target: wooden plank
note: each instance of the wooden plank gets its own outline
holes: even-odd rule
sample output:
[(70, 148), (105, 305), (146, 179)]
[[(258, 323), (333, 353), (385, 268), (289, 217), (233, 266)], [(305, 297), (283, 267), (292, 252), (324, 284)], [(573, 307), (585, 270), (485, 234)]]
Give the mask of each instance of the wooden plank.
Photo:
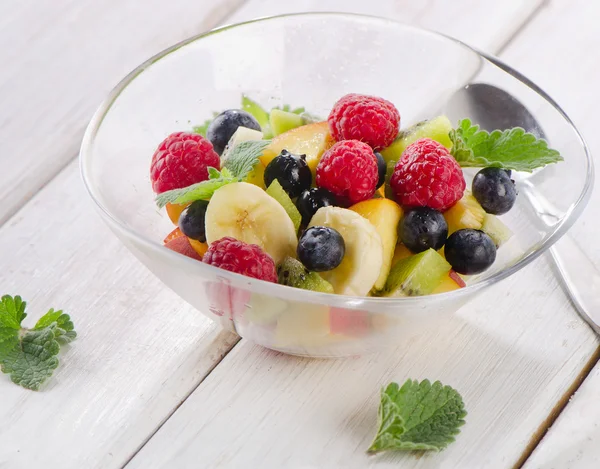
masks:
[(596, 366), (565, 409), (558, 418), (547, 434), (524, 465), (523, 469), (586, 469), (600, 467), (600, 405), (600, 366)]
[[(208, 467), (310, 467), (501, 468), (509, 468), (519, 462), (534, 436), (595, 356), (599, 340), (578, 317), (560, 288), (547, 261), (542, 259), (510, 279), (491, 289), (465, 307), (454, 317), (432, 329), (430, 334), (385, 353), (353, 360), (326, 361), (301, 359), (272, 353), (243, 341), (202, 384), (131, 462), (127, 468), (192, 467), (199, 459)], [(444, 452), (416, 457), (412, 454), (368, 457), (364, 453), (375, 430), (379, 386), (393, 380), (401, 382), (408, 377), (439, 379), (456, 387), (464, 396), (469, 412), (467, 422), (457, 442)], [(524, 46), (530, 53), (524, 57), (532, 68), (536, 67), (536, 49), (528, 41)], [(558, 47), (554, 44), (554, 58), (571, 53), (568, 46)], [(244, 10), (260, 13), (249, 4)], [(257, 9), (265, 2), (256, 2)]]
[(187, 396), (239, 339), (234, 334), (225, 332), (166, 288), (129, 253), (102, 223), (87, 198), (81, 185), (75, 161), (25, 207), (22, 211), (0, 230), (2, 266), (0, 277), (1, 293), (19, 294), (29, 301), (29, 321), (34, 321), (50, 307), (64, 308), (73, 317), (79, 337), (61, 358), (61, 365), (47, 387), (39, 394), (16, 386), (4, 375), (0, 375), (0, 441), (0, 467), (120, 468), (136, 450)]
[(51, 2), (24, 1), (0, 3), (0, 47), (2, 114), (0, 118), (0, 165), (4, 182), (0, 185), (0, 225), (77, 154), (84, 129), (93, 112), (110, 89), (132, 69), (157, 52), (185, 38), (216, 26), (232, 10), (241, 4), (244, 0), (176, 0), (172, 1), (150, 0), (142, 4), (135, 0), (117, 0), (98, 2), (91, 0), (55, 0)]
[[(595, 115), (600, 104), (595, 77), (598, 73), (598, 64), (593, 59), (600, 36), (600, 32), (594, 25), (594, 20), (600, 13), (600, 4), (579, 0), (572, 2), (562, 1), (551, 2), (538, 18), (524, 31), (518, 41), (506, 50), (508, 61), (517, 65), (532, 79), (539, 82), (559, 102), (568, 103), (565, 108), (580, 128), (590, 147), (592, 154), (597, 156), (600, 152), (600, 137), (597, 133)], [(586, 469), (600, 466), (600, 433), (599, 429), (600, 413), (600, 365), (597, 365), (524, 464), (524, 469)], [(597, 241), (597, 223), (600, 194), (595, 190), (588, 208), (573, 230), (578, 240), (600, 267), (600, 248)], [(528, 54), (523, 44), (534, 44), (537, 59), (534, 64), (527, 61)], [(560, 18), (561, 39), (547, 35), (549, 29), (557, 26), (556, 18)], [(560, 56), (560, 74), (550, 63)], [(597, 163), (596, 178), (600, 176)], [(596, 289), (600, 292), (600, 285), (593, 285)], [(556, 52), (565, 50), (569, 54)]]

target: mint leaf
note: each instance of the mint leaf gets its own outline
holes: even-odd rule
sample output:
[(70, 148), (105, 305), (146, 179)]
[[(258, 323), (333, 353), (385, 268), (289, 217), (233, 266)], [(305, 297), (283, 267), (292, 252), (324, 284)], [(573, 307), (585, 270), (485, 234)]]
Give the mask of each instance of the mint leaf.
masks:
[(48, 313), (38, 320), (38, 321), (32, 330), (40, 330), (50, 326), (55, 322), (57, 327), (55, 336), (58, 341), (64, 343), (68, 343), (74, 340), (77, 336), (77, 334), (74, 330), (74, 325), (69, 315), (63, 313), (62, 310), (54, 311), (54, 309), (50, 309)]
[(232, 176), (229, 170), (220, 172), (213, 168), (209, 168), (209, 179), (189, 186), (184, 188), (167, 191), (160, 194), (156, 197), (156, 203), (159, 208), (163, 208), (167, 203), (176, 204), (184, 204), (198, 200), (209, 200), (217, 189), (227, 184), (238, 181), (238, 179)]
[(563, 160), (559, 152), (549, 147), (546, 141), (541, 139), (519, 127), (503, 131), (495, 130), (490, 133), (471, 123), (470, 119), (464, 119), (459, 122), (458, 127), (450, 132), (449, 136), (453, 144), (451, 152), (454, 157), (462, 167), (499, 167), (513, 170), (530, 172), (539, 167), (558, 162)]
[(257, 164), (264, 150), (271, 142), (270, 140), (260, 140), (256, 141), (247, 141), (241, 142), (234, 147), (228, 155), (224, 168), (230, 171), (234, 176), (240, 180), (244, 180)]
[(27, 315), (25, 312), (26, 304), (20, 296), (13, 297), (6, 295), (0, 299), (0, 326), (10, 327), (16, 330), (20, 329), (20, 324)]
[(401, 388), (395, 383), (390, 383), (386, 388), (382, 389), (378, 418), (378, 432), (368, 452), (377, 452), (387, 450), (430, 450), (439, 451), (455, 440), (454, 436), (460, 432), (459, 427), (465, 423), (464, 419), (466, 413), (462, 399), (459, 393), (449, 386), (444, 386), (438, 381), (432, 384), (427, 380), (420, 382), (408, 379)]
[(26, 303), (22, 301), (20, 296), (13, 297), (6, 295), (0, 299), (0, 365), (3, 356), (12, 351), (18, 342), (18, 335), (21, 327), (20, 325), (22, 321), (26, 316), (25, 309)]
[(75, 339), (76, 335), (73, 323), (68, 315), (52, 309), (37, 322), (32, 330), (22, 328), (21, 324), (26, 315), (25, 310), (26, 303), (18, 296), (14, 297), (5, 295), (0, 302), (0, 371), (10, 375), (13, 382), (30, 390), (38, 390), (43, 383), (52, 376), (59, 363), (57, 356), (60, 350), (60, 344), (69, 342)]
[(57, 356), (60, 350), (60, 345), (56, 338), (58, 326), (54, 323), (44, 329), (27, 331), (22, 336), (20, 342), (2, 362), (2, 371), (10, 375), (13, 382), (27, 389), (37, 391), (46, 380), (50, 378), (59, 364)]

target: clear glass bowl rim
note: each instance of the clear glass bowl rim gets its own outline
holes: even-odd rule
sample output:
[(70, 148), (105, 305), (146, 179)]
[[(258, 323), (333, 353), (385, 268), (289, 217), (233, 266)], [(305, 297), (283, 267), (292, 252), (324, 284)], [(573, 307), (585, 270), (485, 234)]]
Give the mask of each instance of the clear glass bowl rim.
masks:
[[(562, 109), (550, 96), (534, 83), (523, 75), (497, 58), (444, 34), (382, 17), (361, 14), (332, 12), (309, 12), (269, 16), (238, 23), (226, 25), (188, 38), (158, 53), (137, 67), (120, 81), (111, 91), (96, 111), (86, 129), (80, 149), (80, 169), (85, 188), (107, 223), (113, 228), (152, 250), (160, 250), (156, 255), (169, 256), (174, 263), (181, 262), (188, 263), (188, 268), (204, 270), (206, 275), (234, 280), (236, 285), (243, 281), (253, 292), (287, 298), (291, 300), (342, 307), (354, 306), (363, 308), (369, 305), (390, 306), (398, 305), (404, 307), (430, 301), (443, 301), (450, 298), (469, 297), (479, 290), (495, 284), (522, 269), (540, 256), (565, 234), (583, 212), (590, 198), (594, 182), (594, 166), (590, 151), (581, 134), (572, 121)], [(577, 200), (551, 234), (534, 249), (530, 249), (528, 253), (516, 263), (488, 278), (454, 291), (428, 296), (390, 298), (352, 296), (314, 292), (262, 281), (226, 271), (194, 260), (167, 249), (156, 240), (149, 239), (130, 228), (104, 206), (94, 192), (93, 184), (89, 176), (89, 166), (95, 137), (105, 117), (114, 103), (129, 84), (154, 64), (171, 53), (193, 42), (241, 26), (296, 17), (311, 17), (317, 19), (333, 16), (340, 18), (367, 19), (371, 21), (378, 21), (454, 43), (458, 47), (462, 47), (492, 63), (521, 82), (539, 95), (555, 108), (573, 130), (583, 149), (586, 159), (586, 177), (585, 182)]]

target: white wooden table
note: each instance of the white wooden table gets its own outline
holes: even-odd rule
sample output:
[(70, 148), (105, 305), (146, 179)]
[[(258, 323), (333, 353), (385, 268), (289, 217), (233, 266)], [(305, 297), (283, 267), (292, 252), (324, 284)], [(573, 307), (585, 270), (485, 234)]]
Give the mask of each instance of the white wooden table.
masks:
[[(161, 1), (24, 0), (0, 2), (0, 257), (0, 293), (20, 294), (28, 300), (33, 319), (50, 307), (60, 307), (73, 316), (80, 338), (62, 355), (62, 364), (47, 387), (39, 394), (21, 389), (0, 375), (0, 468), (242, 468), (460, 468), (590, 469), (600, 467), (600, 389), (599, 340), (575, 313), (544, 258), (472, 302), (425, 337), (378, 355), (346, 360), (307, 360), (272, 353), (222, 331), (166, 289), (129, 254), (101, 223), (84, 193), (75, 159), (82, 132), (95, 107), (114, 84), (138, 63), (176, 41), (221, 24), (290, 11), (335, 10), (376, 14), (438, 30), (496, 54), (534, 80), (562, 104), (585, 135), (593, 152), (600, 154), (598, 64), (600, 4), (586, 0), (433, 0), (426, 3), (408, 0), (296, 0), (183, 0)], [(470, 415), (457, 442), (439, 454), (390, 454), (371, 458), (364, 453), (373, 434), (379, 387), (391, 380), (402, 382), (408, 377), (438, 379), (461, 390)], [(599, 217), (600, 198), (596, 192), (585, 214), (572, 233), (600, 266)]]

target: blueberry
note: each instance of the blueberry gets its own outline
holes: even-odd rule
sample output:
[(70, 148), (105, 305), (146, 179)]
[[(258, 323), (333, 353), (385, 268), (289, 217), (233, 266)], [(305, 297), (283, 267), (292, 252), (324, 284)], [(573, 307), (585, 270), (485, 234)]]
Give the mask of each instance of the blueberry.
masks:
[(208, 127), (206, 135), (208, 140), (213, 144), (214, 149), (217, 154), (221, 155), (223, 151), (230, 139), (239, 127), (245, 127), (254, 130), (261, 131), (261, 127), (255, 118), (246, 111), (234, 109), (230, 109), (223, 112), (213, 119)]
[(484, 271), (494, 263), (496, 256), (496, 248), (494, 243), (490, 237), (482, 231), (471, 229), (462, 229), (455, 232), (447, 239), (445, 247), (445, 257), (455, 271), (461, 274), (468, 275), (478, 274)]
[(312, 174), (306, 162), (306, 155), (295, 156), (286, 150), (282, 150), (281, 154), (274, 158), (267, 166), (264, 173), (264, 182), (267, 189), (276, 178), (291, 199), (297, 197), (305, 190), (310, 188), (312, 181)]
[(205, 225), (205, 216), (207, 208), (209, 202), (204, 200), (198, 200), (191, 203), (187, 208), (183, 210), (179, 218), (178, 225), (183, 234), (189, 238), (202, 242), (206, 242)]
[(387, 170), (387, 164), (383, 157), (379, 152), (374, 153), (377, 159), (378, 173), (379, 177), (377, 185), (377, 188), (379, 188), (385, 183), (385, 179)]
[(340, 233), (334, 229), (327, 227), (318, 226), (309, 228), (303, 232), (299, 240), (297, 251), (298, 258), (306, 268), (310, 271), (318, 272), (332, 270), (341, 263), (345, 253), (345, 245), (344, 240)]
[(513, 206), (516, 200), (517, 192), (514, 182), (510, 178), (510, 173), (505, 170), (500, 168), (489, 167), (483, 169), (477, 173), (473, 180), (472, 187), (472, 192), (474, 196), (487, 213), (498, 215), (508, 212)]
[(327, 206), (333, 206), (337, 205), (337, 201), (335, 195), (325, 188), (312, 188), (302, 192), (298, 197), (296, 202), (296, 206), (302, 217), (302, 224), (307, 225), (319, 208)]
[(441, 248), (446, 241), (448, 233), (448, 226), (444, 217), (439, 211), (426, 207), (418, 207), (408, 211), (403, 218), (400, 224), (400, 237), (405, 246), (414, 253), (418, 253), (426, 250), (430, 248), (437, 250)]

